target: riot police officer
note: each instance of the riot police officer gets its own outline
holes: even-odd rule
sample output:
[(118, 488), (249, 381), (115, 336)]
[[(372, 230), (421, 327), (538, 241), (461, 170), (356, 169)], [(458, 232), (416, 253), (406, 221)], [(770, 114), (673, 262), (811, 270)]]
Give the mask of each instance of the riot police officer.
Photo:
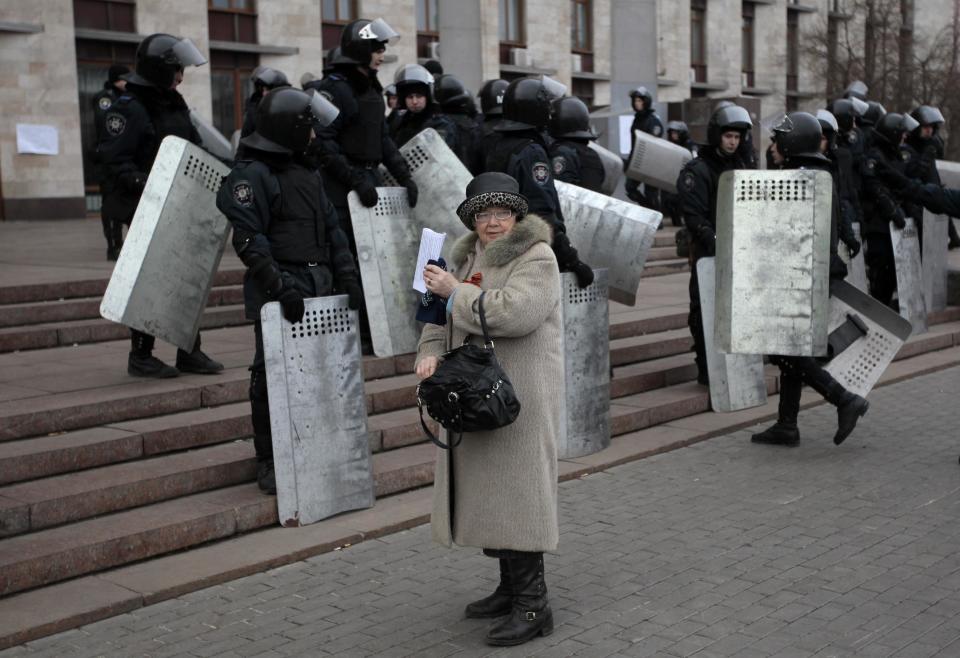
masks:
[(315, 125), (328, 125), (338, 113), (337, 109), (313, 91), (306, 92), (290, 88), (273, 91), (258, 105), (256, 131), (242, 139), (247, 159), (239, 161), (224, 180), (217, 197), (217, 205), (233, 226), (232, 244), (247, 269), (244, 279), (245, 316), (255, 323), (256, 350), (251, 370), (249, 393), (260, 489), (272, 495), (276, 490), (260, 309), (265, 302), (275, 300), (280, 303), (283, 315), (291, 323), (299, 322), (304, 314), (304, 298), (330, 295), (334, 286), (348, 294), (350, 308), (358, 309), (362, 302), (362, 291), (346, 236), (341, 227), (334, 208), (326, 196), (320, 175), (304, 155)]
[[(697, 151), (697, 146), (690, 136), (688, 126), (684, 121), (668, 121), (666, 133), (667, 141), (687, 149), (696, 157)], [(674, 226), (683, 226), (682, 213), (680, 205), (680, 198), (677, 194), (661, 190), (661, 206), (664, 214), (669, 216)]]
[(397, 146), (402, 146), (424, 129), (433, 128), (456, 154), (459, 147), (457, 127), (451, 119), (444, 114), (434, 98), (434, 78), (426, 68), (418, 64), (410, 64), (398, 70), (395, 79), (395, 84), (400, 106), (405, 110), (390, 134)]
[(707, 144), (700, 148), (697, 157), (685, 164), (678, 177), (677, 186), (683, 220), (690, 235), (691, 245), (691, 275), (689, 287), (690, 305), (688, 323), (694, 343), (695, 359), (698, 371), (698, 382), (705, 385), (709, 383), (703, 333), (703, 326), (696, 263), (701, 257), (715, 256), (717, 191), (720, 175), (725, 171), (746, 168), (738, 152), (743, 135), (753, 127), (749, 113), (744, 108), (731, 104), (715, 109), (708, 123), (707, 132)]
[(866, 256), (870, 294), (883, 304), (892, 305), (892, 297), (897, 288), (896, 271), (889, 225), (893, 224), (897, 230), (905, 228), (906, 212), (904, 208), (902, 195), (889, 187), (877, 173), (877, 168), (891, 168), (902, 174), (907, 170), (901, 146), (906, 132), (903, 114), (890, 113), (883, 116), (875, 127), (861, 172), (863, 183), (861, 203), (865, 220), (862, 230), (867, 247)]
[(479, 95), (482, 118), (480, 125), (481, 139), (478, 151), (478, 159), (485, 168), (487, 154), (491, 151), (495, 142), (499, 139), (501, 134), (494, 129), (502, 118), (503, 110), (503, 99), (509, 84), (506, 80), (497, 79), (486, 81), (481, 88)]
[[(640, 86), (630, 92), (631, 105), (635, 113), (630, 130), (631, 148), (631, 155), (635, 146), (636, 138), (635, 131), (639, 130), (659, 138), (664, 137), (664, 127), (663, 122), (652, 107), (653, 100), (650, 92), (645, 86)], [(642, 206), (656, 210), (660, 210), (660, 191), (656, 188), (645, 184), (642, 192), (639, 187), (639, 182), (628, 178), (625, 182), (625, 192), (630, 199)]]
[(504, 97), (502, 120), (495, 129), (501, 136), (486, 155), (486, 170), (507, 173), (519, 182), (521, 194), (527, 198), (530, 212), (538, 214), (552, 226), (554, 234), (552, 246), (561, 271), (574, 272), (580, 287), (588, 287), (593, 281), (593, 270), (580, 260), (567, 235), (543, 135), (550, 120), (551, 101), (562, 97), (566, 90), (565, 86), (547, 77), (537, 78), (521, 78), (510, 82)]
[(857, 124), (868, 108), (868, 103), (856, 98), (838, 99), (830, 104), (829, 110), (837, 122), (836, 151), (839, 169), (847, 175), (847, 188), (841, 192), (853, 213), (852, 221), (863, 227), (863, 215), (860, 199), (862, 184), (860, 174), (860, 166), (862, 162), (865, 148), (862, 132)]
[[(803, 384), (807, 384), (837, 408), (838, 428), (834, 436), (834, 444), (839, 445), (849, 436), (862, 416), (866, 414), (870, 404), (863, 398), (847, 390), (827, 372), (816, 358), (810, 357), (771, 355), (771, 362), (780, 368), (778, 421), (768, 429), (753, 435), (752, 441), (758, 443), (792, 446), (798, 445), (800, 439), (797, 421)], [(822, 128), (817, 118), (807, 112), (794, 112), (784, 117), (773, 129), (773, 156), (775, 164), (783, 169), (808, 169), (831, 171), (830, 160), (821, 152)], [(838, 232), (840, 219), (840, 201), (835, 189), (832, 198), (830, 250), (830, 279), (842, 279), (847, 275), (846, 267), (837, 255)]]
[(857, 99), (861, 101), (867, 101), (868, 87), (864, 82), (859, 80), (855, 80), (849, 84), (844, 93), (844, 98), (849, 99)]
[(255, 69), (250, 79), (254, 89), (246, 103), (241, 131), (241, 137), (245, 137), (253, 133), (255, 129), (255, 119), (257, 106), (264, 96), (274, 89), (291, 86), (286, 76), (283, 72), (270, 67), (260, 66)]
[(874, 128), (887, 112), (884, 106), (878, 102), (874, 101), (868, 101), (866, 109), (859, 119), (859, 125), (863, 139), (864, 151), (870, 148)]
[(443, 74), (436, 77), (435, 96), (444, 114), (452, 120), (457, 130), (457, 156), (474, 176), (483, 172), (484, 163), (480, 159), (480, 143), (482, 139), (482, 133), (476, 119), (476, 107), (471, 93), (460, 80), (451, 74)]
[[(129, 67), (122, 65), (112, 65), (108, 72), (108, 80), (104, 83), (103, 88), (93, 99), (94, 119), (96, 138), (98, 144), (106, 138), (105, 131), (105, 115), (115, 101), (123, 92), (127, 82), (124, 76), (130, 72)], [(116, 261), (122, 246), (123, 221), (111, 217), (109, 213), (101, 212), (102, 229), (107, 243), (107, 260)], [(93, 159), (97, 164), (97, 176), (102, 190), (109, 185), (102, 168), (97, 161), (96, 153), (94, 148)]]
[(400, 119), (405, 111), (399, 101), (395, 84), (389, 84), (384, 89), (384, 95), (388, 112), (386, 121), (389, 133), (393, 136)]
[[(207, 61), (191, 41), (166, 34), (154, 34), (144, 39), (137, 48), (135, 71), (127, 76), (128, 81), (123, 95), (118, 98), (104, 116), (104, 140), (98, 146), (98, 156), (104, 167), (109, 184), (104, 189), (103, 211), (113, 219), (129, 224), (132, 218), (162, 140), (171, 134), (200, 145), (200, 137), (191, 121), (188, 107), (176, 88), (182, 80), (185, 67), (202, 65)], [(152, 356), (155, 338), (132, 328), (132, 347), (128, 360), (128, 373), (135, 376), (162, 378), (175, 377), (181, 371), (204, 374), (219, 373), (224, 367), (201, 352), (199, 332), (193, 349), (190, 353), (178, 348), (175, 369)]]
[[(839, 238), (843, 241), (849, 252), (851, 258), (859, 253), (861, 244), (852, 225), (858, 220), (857, 213), (859, 206), (859, 192), (852, 187), (852, 174), (853, 164), (848, 152), (838, 148), (837, 141), (839, 130), (838, 122), (832, 113), (821, 108), (816, 114), (822, 133), (819, 152), (828, 158), (832, 175), (834, 179), (834, 188), (839, 197), (839, 221), (838, 226)], [(788, 139), (785, 135), (784, 140)]]
[(549, 134), (554, 139), (549, 149), (554, 177), (558, 180), (580, 186), (600, 193), (605, 176), (602, 162), (597, 152), (589, 148), (588, 144), (597, 138), (589, 123), (589, 109), (578, 97), (565, 97), (554, 101), (549, 126)]
[[(922, 183), (941, 185), (940, 177), (936, 165), (936, 159), (944, 159), (944, 144), (939, 132), (945, 120), (938, 108), (923, 104), (912, 111), (911, 115), (919, 124), (908, 136), (906, 142), (910, 156), (907, 168), (907, 175), (912, 178), (918, 178)], [(949, 239), (948, 248), (953, 249), (960, 247), (959, 237), (952, 218), (947, 221)]]

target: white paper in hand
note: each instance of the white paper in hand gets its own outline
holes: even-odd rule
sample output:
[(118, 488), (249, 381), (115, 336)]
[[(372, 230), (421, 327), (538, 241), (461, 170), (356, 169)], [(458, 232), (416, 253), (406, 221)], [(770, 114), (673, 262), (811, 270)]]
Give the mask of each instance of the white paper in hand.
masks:
[(435, 232), (428, 228), (422, 228), (421, 239), (413, 282), (413, 288), (418, 292), (423, 293), (428, 292), (423, 278), (423, 271), (429, 260), (436, 260), (440, 257), (446, 234)]

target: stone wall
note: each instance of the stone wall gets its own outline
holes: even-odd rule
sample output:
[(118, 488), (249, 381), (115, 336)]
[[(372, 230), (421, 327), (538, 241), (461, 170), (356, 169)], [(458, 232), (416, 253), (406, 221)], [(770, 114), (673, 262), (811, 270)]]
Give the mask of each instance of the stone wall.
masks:
[(321, 39), (321, 18), (318, 0), (276, 0), (272, 2), (261, 1), (258, 5), (258, 34), (260, 43), (273, 46), (295, 47), (300, 51), (295, 55), (261, 55), (260, 60), (262, 65), (273, 67), (284, 72), (294, 86), (298, 86), (301, 75), (305, 72), (311, 72), (318, 77), (323, 67), (323, 49)]

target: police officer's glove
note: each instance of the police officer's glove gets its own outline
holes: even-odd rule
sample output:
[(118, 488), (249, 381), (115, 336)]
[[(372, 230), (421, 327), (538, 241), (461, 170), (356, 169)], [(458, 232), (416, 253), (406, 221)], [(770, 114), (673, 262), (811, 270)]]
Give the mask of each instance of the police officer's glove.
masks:
[(581, 289), (585, 288), (591, 285), (594, 280), (594, 273), (591, 267), (585, 263), (579, 260), (570, 266), (570, 270), (576, 277), (578, 285)]
[(296, 323), (301, 321), (305, 312), (304, 299), (301, 293), (294, 288), (287, 287), (283, 289), (277, 298), (281, 306), (282, 312), (285, 319), (292, 323)]
[(714, 257), (716, 253), (716, 236), (714, 232), (709, 230), (701, 231), (699, 243), (703, 251), (703, 255), (707, 257)]
[(861, 243), (855, 239), (845, 240), (844, 242), (848, 249), (850, 258), (854, 258), (861, 250)]
[(356, 276), (342, 276), (339, 282), (339, 286), (348, 296), (348, 307), (352, 310), (358, 310), (362, 308), (364, 301), (364, 295), (362, 286)]
[(897, 229), (904, 229), (906, 225), (905, 218), (902, 210), (898, 207), (895, 213), (891, 219), (891, 221)]
[(408, 179), (402, 184), (406, 187), (409, 205), (412, 209), (416, 206), (418, 199), (419, 192), (417, 184), (411, 179)]
[(377, 205), (379, 198), (376, 186), (369, 181), (364, 179), (358, 182), (355, 188), (361, 202), (364, 206), (369, 208)]

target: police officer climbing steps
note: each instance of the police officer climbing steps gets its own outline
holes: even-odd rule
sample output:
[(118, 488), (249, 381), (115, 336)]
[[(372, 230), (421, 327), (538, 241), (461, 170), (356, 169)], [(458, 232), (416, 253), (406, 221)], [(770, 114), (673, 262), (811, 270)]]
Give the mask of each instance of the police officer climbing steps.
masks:
[[(630, 128), (631, 148), (631, 154), (635, 146), (636, 138), (635, 131), (640, 131), (662, 139), (665, 135), (663, 122), (652, 107), (653, 99), (652, 95), (646, 87), (642, 86), (630, 91), (631, 105), (635, 112), (634, 119)], [(655, 210), (660, 208), (659, 190), (648, 185), (641, 192), (639, 182), (628, 178), (625, 182), (625, 190), (628, 197), (640, 205)]]
[(335, 287), (348, 295), (350, 309), (360, 309), (363, 301), (362, 289), (346, 235), (342, 229), (335, 210), (325, 193), (323, 181), (304, 155), (316, 125), (328, 125), (338, 113), (336, 108), (316, 93), (287, 88), (271, 92), (258, 106), (255, 132), (242, 139), (247, 159), (238, 162), (221, 186), (216, 204), (233, 226), (232, 244), (247, 269), (244, 279), (245, 316), (255, 323), (255, 354), (251, 370), (249, 393), (260, 489), (272, 494), (276, 490), (260, 309), (268, 301), (279, 301), (286, 321), (299, 322), (304, 314), (304, 298), (330, 295)]
[[(137, 48), (135, 71), (127, 76), (128, 81), (123, 95), (118, 98), (104, 115), (104, 140), (98, 146), (98, 156), (110, 181), (104, 191), (103, 212), (130, 224), (161, 142), (165, 137), (173, 135), (199, 145), (202, 141), (191, 121), (188, 107), (176, 88), (182, 81), (185, 67), (202, 65), (207, 61), (191, 41), (167, 34), (154, 34), (143, 40)], [(174, 377), (183, 372), (210, 374), (220, 372), (224, 367), (200, 351), (200, 334), (191, 353), (178, 348), (175, 368), (164, 363), (152, 355), (155, 338), (132, 328), (132, 347), (128, 360), (128, 373), (135, 376), (162, 378)]]

